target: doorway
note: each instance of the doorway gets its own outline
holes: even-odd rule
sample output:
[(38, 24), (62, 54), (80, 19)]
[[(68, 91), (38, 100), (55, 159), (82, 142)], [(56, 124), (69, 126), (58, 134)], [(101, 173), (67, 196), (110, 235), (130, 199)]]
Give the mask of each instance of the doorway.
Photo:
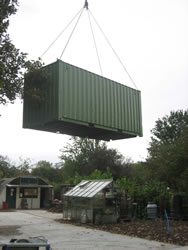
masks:
[(6, 201), (8, 204), (8, 208), (11, 209), (16, 209), (16, 188), (12, 187), (7, 187), (6, 196)]
[(40, 208), (44, 208), (46, 204), (45, 205), (46, 195), (46, 191), (47, 189), (45, 188), (41, 188), (40, 199)]

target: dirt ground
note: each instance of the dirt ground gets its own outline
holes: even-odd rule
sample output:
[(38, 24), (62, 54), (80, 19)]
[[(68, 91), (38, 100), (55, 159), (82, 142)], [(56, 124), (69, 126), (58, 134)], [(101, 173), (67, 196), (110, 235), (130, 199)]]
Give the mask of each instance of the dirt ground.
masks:
[[(59, 220), (62, 220), (62, 213), (50, 213), (44, 210), (17, 210), (13, 212), (7, 211), (6, 213), (0, 212), (0, 244), (8, 242), (12, 239), (26, 239), (30, 238), (43, 237), (49, 242), (53, 250), (89, 250), (120, 250), (124, 249), (129, 250), (173, 250), (188, 249), (188, 247), (181, 247), (177, 245), (143, 239), (120, 234), (121, 233), (115, 234), (118, 232), (117, 228), (123, 232), (123, 229), (119, 229), (118, 225), (109, 225), (106, 229), (101, 226), (95, 227), (98, 229), (102, 229), (103, 231), (95, 229), (92, 225), (87, 227), (80, 227), (69, 224), (59, 223)], [(107, 228), (115, 233), (106, 232)], [(125, 228), (129, 224), (124, 224)]]
[(167, 224), (165, 220), (140, 220), (128, 222), (124, 222), (116, 224), (100, 225), (73, 223), (69, 221), (60, 220), (62, 224), (63, 223), (70, 223), (79, 226), (83, 226), (89, 228), (96, 229), (113, 233), (117, 234), (126, 235), (134, 237), (142, 238), (150, 240), (161, 241), (159, 242), (169, 243), (182, 246), (188, 246), (188, 221), (170, 221), (170, 235), (168, 235), (168, 231)]
[(19, 231), (17, 230), (21, 227), (17, 226), (0, 226), (0, 235), (5, 236), (12, 235), (16, 234), (19, 235)]

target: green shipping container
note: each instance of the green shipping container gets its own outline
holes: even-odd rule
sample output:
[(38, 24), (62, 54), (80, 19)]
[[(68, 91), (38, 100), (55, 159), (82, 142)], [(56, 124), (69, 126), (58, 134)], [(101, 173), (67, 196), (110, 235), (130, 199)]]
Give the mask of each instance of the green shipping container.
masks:
[(35, 100), (31, 101), (25, 94), (24, 100), (23, 127), (33, 129), (90, 138), (104, 140), (114, 140), (142, 136), (141, 94), (140, 91), (134, 89), (82, 69), (71, 65), (60, 60), (55, 61), (57, 62), (48, 65), (44, 68), (47, 73), (47, 79), (43, 90), (45, 98), (40, 104), (35, 105)]

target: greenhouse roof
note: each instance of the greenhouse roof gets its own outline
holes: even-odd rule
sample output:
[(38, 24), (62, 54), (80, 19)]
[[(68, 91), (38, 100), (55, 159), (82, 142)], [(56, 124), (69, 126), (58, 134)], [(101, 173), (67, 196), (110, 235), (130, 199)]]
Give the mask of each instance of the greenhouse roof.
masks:
[(77, 185), (66, 193), (65, 194), (66, 197), (79, 197), (92, 198), (98, 193), (104, 189), (106, 187), (114, 181), (111, 179), (104, 179), (102, 180), (84, 180)]

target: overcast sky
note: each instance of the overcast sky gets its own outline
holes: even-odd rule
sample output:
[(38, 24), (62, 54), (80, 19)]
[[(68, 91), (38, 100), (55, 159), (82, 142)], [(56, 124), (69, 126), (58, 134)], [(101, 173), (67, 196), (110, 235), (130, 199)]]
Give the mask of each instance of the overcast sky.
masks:
[[(88, 0), (90, 9), (135, 82), (142, 95), (143, 132), (144, 136), (140, 138), (128, 139), (109, 142), (109, 146), (117, 149), (126, 157), (131, 157), (134, 161), (143, 160), (147, 155), (147, 149), (151, 134), (150, 130), (154, 127), (156, 120), (170, 113), (171, 110), (188, 109), (188, 0)], [(22, 51), (28, 53), (29, 59), (37, 59), (83, 6), (85, 0), (21, 0), (17, 14), (11, 17), (9, 32), (13, 43)], [(18, 100), (14, 105), (0, 106), (0, 136), (1, 140), (0, 147), (0, 154), (8, 157), (13, 161), (18, 161), (19, 157), (31, 159), (33, 163), (43, 159), (54, 163), (59, 161), (60, 149), (67, 144), (69, 136), (25, 129), (22, 129), (22, 104)], [(87, 13), (85, 10), (62, 59), (63, 61), (96, 73), (100, 74), (97, 58), (88, 19)], [(128, 86), (134, 87), (114, 55), (95, 24), (93, 22), (93, 27), (100, 57), (104, 76), (122, 83)], [(73, 23), (42, 59), (46, 64), (54, 62), (61, 55), (74, 24)]]

